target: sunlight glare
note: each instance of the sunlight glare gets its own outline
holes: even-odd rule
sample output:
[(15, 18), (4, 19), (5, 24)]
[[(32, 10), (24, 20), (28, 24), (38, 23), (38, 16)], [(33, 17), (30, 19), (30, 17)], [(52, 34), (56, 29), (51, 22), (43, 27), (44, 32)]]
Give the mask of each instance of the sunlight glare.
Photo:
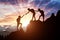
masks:
[(23, 28), (24, 27), (28, 26), (29, 22), (27, 21), (26, 21), (21, 24), (23, 24)]

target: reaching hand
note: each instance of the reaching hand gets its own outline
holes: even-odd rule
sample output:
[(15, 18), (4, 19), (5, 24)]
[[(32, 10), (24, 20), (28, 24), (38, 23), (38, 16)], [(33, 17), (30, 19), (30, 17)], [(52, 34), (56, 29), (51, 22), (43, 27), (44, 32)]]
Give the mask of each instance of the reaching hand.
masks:
[(34, 11), (39, 12), (37, 10)]
[(26, 14), (21, 17), (21, 18), (29, 13), (28, 11)]

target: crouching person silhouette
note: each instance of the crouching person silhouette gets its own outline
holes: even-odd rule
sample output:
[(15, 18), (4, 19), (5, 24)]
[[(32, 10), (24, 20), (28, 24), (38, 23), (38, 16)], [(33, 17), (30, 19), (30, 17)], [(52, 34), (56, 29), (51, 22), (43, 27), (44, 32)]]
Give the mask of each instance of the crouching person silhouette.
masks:
[(17, 21), (16, 19), (17, 23), (17, 31), (19, 26), (20, 24), (21, 26), (19, 27), (22, 27), (22, 23), (20, 22), (22, 17), (24, 16), (24, 14), (21, 18), (21, 16), (18, 16)]
[(44, 21), (44, 11), (40, 9), (37, 10), (42, 14), (40, 15), (38, 21), (42, 15), (43, 19), (43, 23)]
[(32, 17), (32, 21), (33, 19), (36, 20), (35, 15), (36, 14), (34, 9), (32, 9), (28, 8), (28, 12), (32, 12), (33, 16)]

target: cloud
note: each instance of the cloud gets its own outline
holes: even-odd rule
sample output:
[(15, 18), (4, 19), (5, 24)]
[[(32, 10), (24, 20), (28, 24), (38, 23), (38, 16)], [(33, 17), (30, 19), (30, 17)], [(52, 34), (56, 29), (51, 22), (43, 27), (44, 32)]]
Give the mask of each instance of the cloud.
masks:
[[(56, 15), (56, 13), (60, 8), (60, 0), (59, 1), (57, 0), (34, 0), (35, 7), (36, 6), (39, 8), (45, 8), (43, 9), (47, 12), (46, 15), (47, 17), (51, 15), (53, 13), (55, 13)], [(48, 10), (49, 10), (49, 11), (48, 12)]]
[(60, 9), (60, 2), (53, 1), (49, 3), (46, 7), (46, 9), (55, 8), (56, 9)]
[[(58, 1), (56, 0), (54, 1), (54, 0), (23, 0), (23, 2), (22, 2), (22, 0), (0, 0), (0, 3), (7, 3), (7, 4), (10, 3), (10, 4), (13, 4), (12, 6), (10, 5), (3, 4), (4, 6), (2, 6), (2, 4), (0, 4), (0, 8), (1, 10), (0, 10), (0, 17), (2, 15), (3, 16), (6, 13), (6, 14), (12, 13), (11, 15), (7, 15), (7, 17), (4, 17), (2, 20), (0, 19), (0, 22), (9, 22), (15, 19), (13, 17), (15, 17), (16, 15), (15, 15), (16, 13), (15, 14), (11, 12), (15, 12), (16, 11), (15, 8), (17, 6), (16, 4), (23, 3), (25, 4), (26, 3), (26, 6), (28, 3), (30, 3), (36, 7), (38, 8), (45, 8), (45, 10), (44, 11), (46, 11), (45, 15), (46, 14), (47, 17), (51, 15), (51, 13), (56, 13), (58, 9), (59, 10), (60, 9), (60, 1)], [(18, 7), (16, 8), (18, 10)], [(13, 5), (15, 5), (13, 6)]]
[(3, 16), (7, 14), (11, 14), (11, 13), (16, 11), (13, 5), (10, 5), (0, 4), (0, 17)]
[(18, 14), (17, 13), (13, 13), (9, 15), (4, 15), (6, 16), (1, 19), (0, 17), (0, 23), (4, 23), (7, 22), (5, 23), (9, 22), (9, 23), (16, 20)]
[(35, 0), (33, 1), (35, 5), (39, 5), (40, 6), (46, 4), (52, 0)]
[(54, 0), (35, 0), (33, 1), (35, 5), (35, 6), (42, 7), (47, 7), (45, 9), (55, 8), (56, 9), (60, 9), (60, 1)]
[(5, 3), (16, 4), (18, 3), (17, 0), (0, 0), (0, 2)]
[(8, 4), (16, 5), (20, 3), (28, 3), (28, 0), (0, 0), (1, 3), (5, 3), (7, 4), (10, 3)]
[[(60, 10), (60, 2), (55, 1), (51, 1), (50, 3), (46, 5), (45, 9), (48, 10), (49, 10), (51, 11), (47, 13), (47, 15), (50, 14), (54, 13), (57, 14), (57, 11)], [(51, 9), (53, 10), (50, 10)]]

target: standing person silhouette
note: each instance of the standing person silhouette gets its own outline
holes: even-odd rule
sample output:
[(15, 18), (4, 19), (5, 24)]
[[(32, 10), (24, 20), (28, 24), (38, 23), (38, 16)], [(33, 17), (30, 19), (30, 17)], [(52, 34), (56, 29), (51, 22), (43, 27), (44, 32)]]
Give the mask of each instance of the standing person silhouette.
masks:
[(28, 8), (28, 13), (31, 12), (32, 12), (33, 16), (32, 17), (32, 21), (33, 19), (36, 20), (35, 15), (36, 14), (34, 9), (32, 9)]
[(44, 21), (44, 11), (40, 9), (37, 10), (42, 14), (40, 15), (38, 21), (42, 15), (43, 19), (43, 23)]
[(18, 16), (17, 21), (16, 19), (17, 23), (17, 31), (20, 23), (21, 26), (19, 27), (22, 27), (22, 23), (20, 22), (22, 17), (24, 16), (24, 14), (21, 18), (21, 16)]

